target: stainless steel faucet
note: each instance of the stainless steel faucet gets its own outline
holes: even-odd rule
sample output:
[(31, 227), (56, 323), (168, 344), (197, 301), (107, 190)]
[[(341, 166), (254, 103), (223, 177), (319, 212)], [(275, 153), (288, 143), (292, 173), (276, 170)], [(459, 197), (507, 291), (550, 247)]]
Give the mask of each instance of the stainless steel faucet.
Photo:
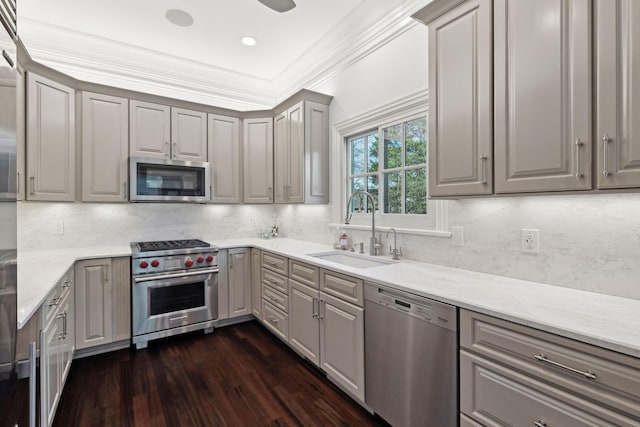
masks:
[(398, 251), (397, 246), (397, 233), (395, 229), (396, 228), (391, 227), (387, 232), (386, 236), (389, 237), (389, 232), (393, 232), (394, 241), (393, 248), (393, 250), (390, 245), (389, 254), (393, 256), (392, 257), (393, 260), (399, 260), (399, 256), (403, 256), (401, 247)]
[(350, 212), (350, 206), (353, 198), (358, 195), (366, 196), (371, 203), (372, 233), (370, 240), (370, 255), (374, 256), (378, 255), (379, 250), (381, 246), (380, 240), (376, 238), (375, 233), (375, 202), (373, 196), (369, 193), (365, 191), (354, 191), (348, 200), (346, 207), (345, 224), (349, 224), (352, 216)]

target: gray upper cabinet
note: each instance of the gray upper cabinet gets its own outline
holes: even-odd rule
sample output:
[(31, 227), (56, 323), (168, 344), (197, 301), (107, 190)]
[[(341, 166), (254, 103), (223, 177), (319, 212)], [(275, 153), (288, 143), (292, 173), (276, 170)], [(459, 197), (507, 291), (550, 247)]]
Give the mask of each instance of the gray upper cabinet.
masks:
[(597, 0), (595, 4), (596, 46), (596, 103), (597, 183), (599, 188), (640, 187), (640, 129), (637, 125), (640, 121), (640, 89), (633, 82), (640, 82), (640, 4), (634, 0)]
[(586, 0), (494, 0), (494, 13), (495, 189), (496, 193), (514, 193), (592, 189), (592, 174), (591, 81), (591, 2)]
[(491, 194), (493, 190), (492, 180), (493, 156), (492, 42), (492, 0), (472, 0), (442, 16), (429, 24), (429, 182), (429, 196), (437, 196)]
[(207, 114), (202, 112), (171, 107), (171, 158), (180, 160), (191, 161), (207, 161)]
[(62, 201), (73, 201), (75, 196), (75, 93), (74, 89), (29, 72), (27, 87), (27, 200)]
[(244, 130), (243, 134), (244, 142), (244, 203), (273, 203), (273, 117), (267, 118), (250, 118), (244, 120)]
[(329, 105), (307, 100), (299, 102), (276, 115), (274, 122), (274, 163), (275, 167), (274, 186), (275, 203), (329, 203)]
[(127, 182), (128, 172), (127, 168), (128, 152), (128, 132), (129, 126), (128, 99), (93, 93), (86, 92), (82, 93), (82, 201), (89, 202), (127, 202)]
[(171, 114), (170, 107), (164, 105), (156, 104), (134, 100), (130, 100), (130, 156), (163, 159), (167, 159), (171, 157), (170, 138), (171, 140), (170, 128)]
[(239, 203), (241, 199), (241, 189), (240, 185), (241, 177), (239, 127), (240, 123), (239, 119), (230, 117), (208, 114), (208, 148), (212, 187), (211, 196), (211, 201), (215, 203)]

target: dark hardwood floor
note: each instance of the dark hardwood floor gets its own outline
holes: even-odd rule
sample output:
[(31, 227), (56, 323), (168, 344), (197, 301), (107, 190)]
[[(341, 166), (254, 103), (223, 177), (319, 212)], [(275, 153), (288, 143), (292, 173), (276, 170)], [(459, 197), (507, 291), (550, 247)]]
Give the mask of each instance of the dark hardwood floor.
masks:
[(129, 349), (74, 361), (54, 422), (54, 427), (85, 426), (190, 426), (381, 426), (386, 425), (381, 419), (372, 416), (339, 390), (258, 323), (255, 321), (218, 329), (211, 335), (193, 334), (150, 343), (148, 349), (140, 351)]

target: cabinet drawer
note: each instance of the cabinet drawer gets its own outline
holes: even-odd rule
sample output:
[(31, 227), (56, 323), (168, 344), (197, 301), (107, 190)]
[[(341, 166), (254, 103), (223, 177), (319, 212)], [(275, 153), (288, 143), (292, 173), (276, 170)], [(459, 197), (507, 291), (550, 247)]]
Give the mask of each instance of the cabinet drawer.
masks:
[(263, 251), (262, 254), (262, 266), (270, 269), (283, 275), (288, 276), (288, 258), (284, 257)]
[(288, 294), (288, 279), (279, 274), (278, 274), (264, 268), (262, 270), (262, 283), (268, 285), (277, 290), (285, 294)]
[(314, 266), (297, 261), (293, 260), (289, 260), (289, 277), (301, 283), (316, 289), (320, 288), (319, 287), (319, 268)]
[(268, 302), (279, 308), (286, 313), (288, 313), (288, 296), (264, 284), (263, 285), (263, 298)]
[(320, 289), (324, 292), (332, 295), (362, 307), (363, 305), (363, 280), (331, 271), (324, 270), (320, 270)]
[(262, 312), (264, 325), (268, 328), (283, 341), (288, 341), (288, 315), (268, 302), (263, 300)]
[(488, 427), (499, 426), (531, 426), (538, 425), (571, 427), (598, 426), (602, 427), (609, 426), (638, 426), (636, 421), (612, 410), (597, 405), (554, 386), (462, 350), (460, 356), (460, 406), (461, 412)]
[(460, 310), (460, 342), (462, 347), (479, 354), (486, 356), (520, 371), (539, 377), (551, 383), (585, 396), (603, 404), (640, 418), (640, 360), (627, 356), (545, 332), (465, 310)]

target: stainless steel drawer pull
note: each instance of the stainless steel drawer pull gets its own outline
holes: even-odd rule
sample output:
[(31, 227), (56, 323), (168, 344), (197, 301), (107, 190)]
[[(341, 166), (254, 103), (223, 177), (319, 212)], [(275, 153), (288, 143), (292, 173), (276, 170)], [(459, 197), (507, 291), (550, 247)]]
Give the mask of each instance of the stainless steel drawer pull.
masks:
[(608, 169), (608, 144), (611, 142), (611, 138), (606, 134), (604, 134), (602, 138), (603, 146), (603, 172), (602, 172), (604, 177), (607, 177), (611, 175), (611, 173)]
[(313, 318), (317, 318), (318, 316), (318, 311), (320, 311), (316, 309), (316, 305), (318, 302), (318, 298), (314, 297), (312, 301), (312, 316)]
[(584, 145), (584, 142), (579, 139), (576, 139), (575, 143), (576, 147), (576, 171), (575, 178), (579, 180), (583, 178), (584, 174), (579, 171), (581, 170), (580, 163), (580, 159), (581, 149)]
[(533, 356), (537, 360), (568, 371), (582, 376), (588, 379), (592, 380), (596, 380), (596, 374), (590, 371), (582, 371), (562, 364), (548, 359), (545, 355), (541, 353)]
[(547, 424), (542, 420), (538, 420), (534, 422), (534, 426), (537, 427), (547, 427)]
[(273, 323), (277, 325), (278, 323), (278, 319), (273, 316), (268, 316), (268, 320), (272, 323)]
[(485, 174), (485, 168), (487, 157), (486, 155), (482, 154), (480, 157), (481, 162), (480, 167), (481, 165), (481, 184), (486, 185), (487, 183), (486, 177)]
[(51, 299), (48, 304), (49, 307), (53, 306), (57, 306), (61, 297), (60, 296), (56, 296)]
[(31, 188), (30, 195), (33, 196), (35, 195), (35, 177), (33, 176), (30, 177), (31, 184)]

